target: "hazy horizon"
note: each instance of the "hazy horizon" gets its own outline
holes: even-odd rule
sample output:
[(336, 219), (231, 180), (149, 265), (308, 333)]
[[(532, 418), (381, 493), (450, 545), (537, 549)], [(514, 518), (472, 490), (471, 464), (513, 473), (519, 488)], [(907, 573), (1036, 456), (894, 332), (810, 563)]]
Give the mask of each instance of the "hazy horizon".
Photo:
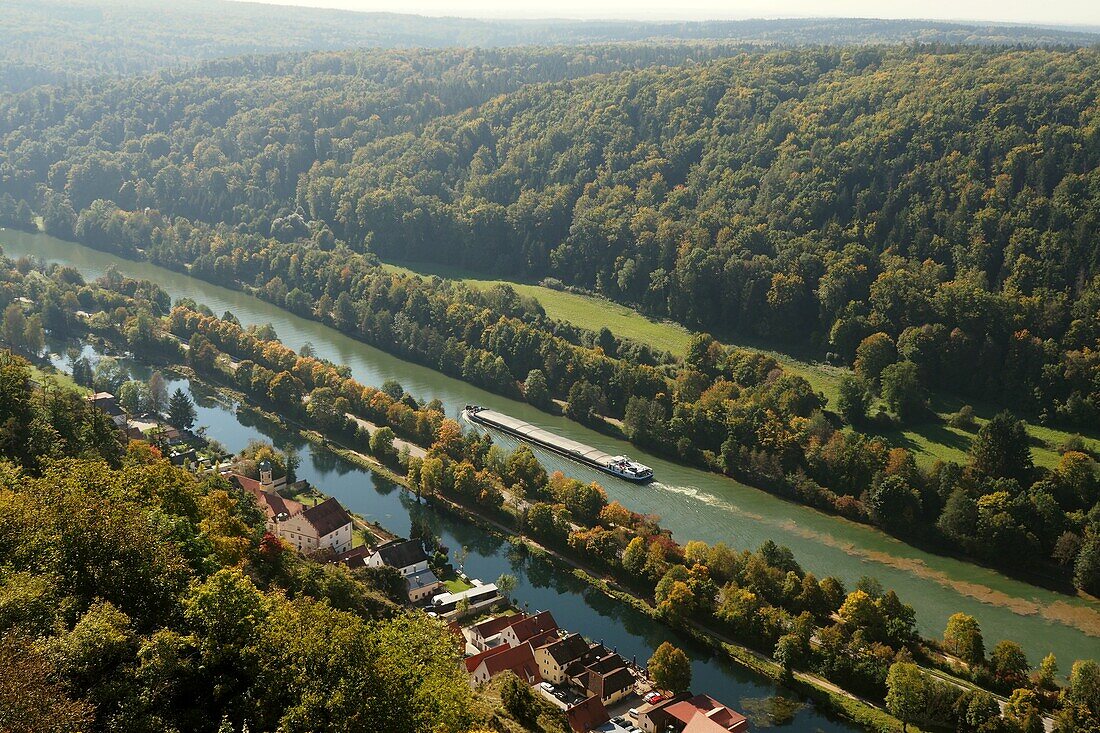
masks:
[(560, 0), (552, 5), (494, 0), (311, 0), (235, 0), (239, 1), (368, 12), (386, 12), (429, 16), (492, 19), (541, 19), (682, 21), (800, 18), (846, 18), (906, 19), (957, 22), (1001, 23), (1100, 28), (1100, 3), (1087, 3), (1076, 0), (1052, 0), (1042, 4), (993, 0), (927, 0), (919, 5), (920, 13), (914, 13), (914, 3), (894, 0), (739, 0), (731, 3), (712, 0), (690, 0), (673, 4), (665, 0)]

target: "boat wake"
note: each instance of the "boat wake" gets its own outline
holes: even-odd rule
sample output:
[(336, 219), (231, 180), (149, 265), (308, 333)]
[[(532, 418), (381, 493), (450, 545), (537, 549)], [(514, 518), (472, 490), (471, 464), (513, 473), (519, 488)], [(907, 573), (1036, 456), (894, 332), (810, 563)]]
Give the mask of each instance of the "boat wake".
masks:
[(729, 511), (732, 510), (740, 511), (737, 506), (729, 502), (718, 497), (700, 490), (696, 487), (688, 486), (680, 486), (670, 485), (655, 481), (651, 483), (652, 487), (689, 497), (709, 506)]

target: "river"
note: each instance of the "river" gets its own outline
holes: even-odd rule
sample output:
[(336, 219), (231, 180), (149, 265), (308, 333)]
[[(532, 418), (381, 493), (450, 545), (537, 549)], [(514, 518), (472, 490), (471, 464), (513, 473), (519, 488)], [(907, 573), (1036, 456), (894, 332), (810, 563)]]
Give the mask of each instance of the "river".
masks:
[[(667, 640), (685, 650), (692, 659), (693, 687), (745, 712), (759, 728), (772, 724), (767, 711), (786, 711), (784, 722), (795, 730), (828, 733), (854, 733), (860, 729), (821, 713), (806, 701), (750, 671), (716, 656), (712, 651), (580, 581), (558, 564), (519, 552), (513, 545), (481, 530), (457, 517), (432, 510), (383, 476), (357, 466), (250, 411), (242, 411), (216, 391), (186, 379), (167, 378), (169, 392), (181, 388), (190, 395), (196, 406), (196, 425), (231, 452), (239, 452), (252, 440), (266, 441), (282, 448), (293, 446), (302, 460), (296, 475), (340, 500), (349, 510), (407, 537), (413, 515), (423, 518), (451, 551), (465, 546), (469, 553), (463, 568), (470, 575), (492, 582), (505, 572), (518, 579), (512, 600), (529, 611), (550, 610), (560, 626), (601, 642), (643, 665), (658, 645)], [(68, 372), (75, 349), (94, 362), (102, 355), (91, 345), (49, 341), (53, 364)], [(147, 380), (153, 370), (138, 361), (118, 358), (133, 379)]]
[[(0, 244), (9, 257), (32, 255), (73, 266), (91, 279), (113, 266), (126, 275), (155, 281), (175, 298), (191, 297), (219, 314), (229, 309), (244, 325), (271, 323), (283, 342), (296, 350), (309, 342), (318, 356), (349, 366), (359, 382), (376, 385), (391, 377), (419, 398), (438, 398), (456, 418), (463, 405), (474, 402), (507, 413), (614, 454), (625, 453), (653, 467), (657, 481), (641, 486), (621, 481), (552, 454), (536, 451), (549, 470), (559, 469), (584, 481), (599, 480), (612, 498), (637, 511), (656, 513), (681, 542), (691, 539), (726, 542), (736, 548), (755, 548), (766, 538), (790, 546), (801, 565), (819, 576), (836, 575), (850, 587), (863, 575), (872, 575), (915, 607), (921, 634), (940, 636), (948, 616), (961, 610), (978, 618), (989, 650), (998, 639), (1011, 638), (1021, 643), (1033, 665), (1053, 650), (1065, 674), (1074, 658), (1100, 658), (1100, 603), (1043, 589), (974, 564), (918, 550), (875, 529), (785, 501), (731, 479), (669, 462), (561, 417), (550, 416), (526, 404), (498, 396), (372, 348), (329, 327), (301, 318), (252, 296), (218, 286), (144, 262), (136, 262), (44, 235), (2, 230)], [(318, 479), (318, 485), (344, 500), (329, 476)], [(390, 525), (386, 516), (351, 506)], [(392, 527), (400, 533), (407, 516)], [(496, 436), (503, 445), (513, 445), (505, 436)], [(386, 511), (399, 516), (392, 501)], [(333, 467), (329, 474), (346, 475)], [(545, 607), (553, 596), (542, 596)]]

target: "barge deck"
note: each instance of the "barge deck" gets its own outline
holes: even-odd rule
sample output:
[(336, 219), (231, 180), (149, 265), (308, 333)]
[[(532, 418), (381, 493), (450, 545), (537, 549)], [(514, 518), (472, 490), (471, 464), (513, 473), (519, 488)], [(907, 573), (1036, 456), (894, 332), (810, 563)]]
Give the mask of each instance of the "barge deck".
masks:
[(613, 456), (603, 451), (571, 439), (556, 434), (500, 412), (468, 404), (462, 412), (465, 418), (473, 422), (488, 426), (619, 478), (636, 482), (652, 481), (653, 475), (652, 470), (645, 466), (632, 462), (624, 456)]

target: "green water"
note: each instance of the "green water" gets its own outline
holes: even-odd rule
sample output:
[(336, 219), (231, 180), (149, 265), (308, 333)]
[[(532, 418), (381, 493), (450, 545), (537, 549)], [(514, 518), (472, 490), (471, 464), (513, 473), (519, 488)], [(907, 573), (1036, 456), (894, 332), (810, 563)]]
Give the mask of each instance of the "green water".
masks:
[[(230, 309), (244, 324), (271, 323), (284, 343), (296, 349), (310, 342), (319, 356), (350, 366), (356, 379), (371, 385), (393, 377), (418, 398), (440, 398), (454, 417), (467, 402), (489, 406), (614, 454), (625, 453), (653, 467), (658, 480), (642, 487), (617, 480), (551, 454), (539, 454), (550, 470), (558, 469), (583, 480), (600, 480), (610, 496), (635, 510), (658, 514), (679, 540), (724, 541), (737, 548), (754, 548), (767, 538), (791, 547), (800, 563), (819, 576), (834, 574), (851, 586), (861, 575), (873, 575), (915, 607), (923, 635), (939, 636), (949, 615), (962, 610), (980, 621), (988, 648), (1004, 637), (1021, 642), (1033, 665), (1052, 650), (1066, 672), (1074, 659), (1100, 656), (1100, 603), (1045, 590), (975, 565), (917, 550), (872, 528), (789, 503), (727, 478), (673, 464), (559, 417), (550, 416), (527, 405), (489, 393), (426, 368), (411, 364), (362, 344), (333, 329), (296, 316), (256, 298), (141, 262), (134, 262), (44, 235), (0, 230), (0, 243), (9, 256), (33, 255), (74, 266), (89, 278), (101, 275), (111, 264), (127, 275), (155, 280), (175, 298), (190, 297), (219, 313)], [(498, 435), (500, 443), (513, 445), (508, 439)]]

